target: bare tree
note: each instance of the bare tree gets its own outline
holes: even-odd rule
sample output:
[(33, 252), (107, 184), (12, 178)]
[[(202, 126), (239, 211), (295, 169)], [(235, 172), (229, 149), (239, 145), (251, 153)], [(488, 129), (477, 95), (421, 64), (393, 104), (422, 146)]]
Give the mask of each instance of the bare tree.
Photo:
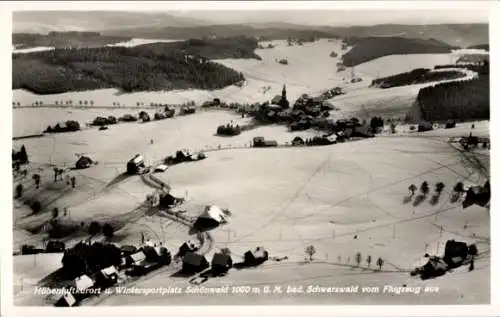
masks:
[(312, 245), (308, 245), (310, 246), (306, 247), (305, 252), (308, 257), (309, 257), (309, 261), (312, 261), (313, 260), (313, 256), (316, 252), (316, 250), (314, 246)]
[(377, 260), (377, 265), (379, 268), (379, 270), (381, 270), (384, 263), (384, 260), (383, 259), (379, 257)]
[(423, 195), (427, 195), (429, 191), (429, 186), (427, 182), (428, 181), (423, 181), (421, 185), (420, 190)]
[(361, 266), (360, 265), (362, 259), (362, 256), (360, 252), (357, 252), (355, 256), (355, 259), (357, 266)]
[(415, 192), (417, 189), (416, 185), (412, 184), (408, 187), (408, 189), (413, 197), (414, 193), (415, 195)]
[(36, 187), (36, 189), (39, 189), (41, 178), (42, 177), (38, 174), (34, 174), (32, 177), (35, 183)]

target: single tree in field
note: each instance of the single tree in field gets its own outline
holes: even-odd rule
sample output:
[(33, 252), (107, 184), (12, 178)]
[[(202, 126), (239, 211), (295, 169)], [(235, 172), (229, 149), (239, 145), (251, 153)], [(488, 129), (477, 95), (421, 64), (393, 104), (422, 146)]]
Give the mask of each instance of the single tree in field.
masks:
[(423, 195), (427, 195), (429, 191), (429, 186), (427, 182), (428, 181), (423, 181), (421, 185), (420, 190)]
[(312, 245), (308, 245), (310, 246), (306, 247), (305, 252), (308, 257), (309, 257), (309, 261), (312, 261), (313, 260), (313, 256), (316, 252), (315, 247)]
[(88, 101), (86, 99), (84, 102), (85, 107), (86, 106), (88, 105)]
[(20, 102), (17, 102), (17, 106), (20, 106), (21, 105)]
[(79, 103), (80, 107), (83, 103), (82, 100), (80, 100)]
[(416, 185), (412, 184), (408, 187), (408, 189), (412, 196), (416, 193), (415, 192), (417, 189)]
[(94, 105), (94, 101), (90, 101), (90, 105), (93, 106)]
[(362, 256), (360, 252), (357, 252), (355, 256), (355, 259), (357, 266), (360, 266), (360, 264), (362, 260)]
[(114, 230), (112, 226), (109, 224), (107, 223), (106, 222), (102, 228), (102, 232), (104, 236), (108, 239), (110, 239), (112, 238), (114, 234)]
[(19, 154), (19, 161), (23, 164), (24, 164), (29, 162), (28, 155), (26, 149), (24, 145), (22, 145)]
[(391, 133), (394, 134), (396, 133), (396, 125), (393, 123), (390, 124)]
[(371, 264), (372, 259), (371, 255), (368, 255), (366, 261), (367, 261), (367, 265), (369, 269)]
[(72, 188), (75, 188), (76, 186), (76, 177), (74, 176), (73, 175), (70, 179)]
[(379, 266), (379, 270), (381, 270), (384, 263), (384, 260), (383, 259), (379, 257), (377, 260), (377, 263), (376, 261), (378, 268)]
[(445, 187), (445, 184), (442, 182), (438, 182), (436, 185), (435, 189), (436, 193), (441, 194)]
[(454, 191), (458, 193), (463, 192), (464, 190), (464, 184), (462, 182), (458, 182), (454, 187)]
[(55, 219), (58, 217), (59, 213), (59, 209), (56, 207), (54, 207), (52, 211), (52, 218)]
[(88, 232), (92, 237), (96, 235), (100, 232), (101, 228), (101, 227), (98, 222), (94, 221), (92, 221), (89, 226), (88, 231)]
[(18, 184), (16, 187), (16, 198), (21, 198), (23, 194), (24, 188), (22, 184)]
[(39, 189), (41, 178), (42, 177), (38, 174), (34, 174), (32, 177), (35, 183), (36, 189)]

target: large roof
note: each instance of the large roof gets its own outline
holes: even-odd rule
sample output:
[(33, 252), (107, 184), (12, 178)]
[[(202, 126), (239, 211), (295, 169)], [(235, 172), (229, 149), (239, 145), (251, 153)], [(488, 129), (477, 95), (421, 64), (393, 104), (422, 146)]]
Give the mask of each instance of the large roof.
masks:
[(205, 218), (212, 219), (220, 223), (224, 221), (225, 219), (225, 215), (223, 211), (218, 207), (214, 205), (210, 205), (212, 206), (206, 206), (204, 211), (200, 217), (201, 218)]

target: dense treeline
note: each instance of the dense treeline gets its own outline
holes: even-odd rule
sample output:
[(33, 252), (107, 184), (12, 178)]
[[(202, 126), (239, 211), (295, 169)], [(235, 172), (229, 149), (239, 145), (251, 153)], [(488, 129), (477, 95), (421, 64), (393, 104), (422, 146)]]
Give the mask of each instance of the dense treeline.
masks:
[(426, 54), (449, 53), (453, 47), (445, 43), (432, 39), (425, 40), (417, 39), (411, 39), (399, 37), (368, 37), (364, 38), (354, 37), (344, 39), (344, 42), (349, 46), (353, 46), (352, 49), (342, 56), (343, 64), (348, 67), (352, 67), (371, 60), (385, 56), (395, 54)]
[(422, 68), (418, 68), (411, 71), (390, 76), (376, 79), (372, 80), (371, 86), (376, 86), (382, 88), (389, 88), (402, 86), (423, 83), (442, 80), (447, 80), (459, 78), (466, 76), (463, 72), (455, 70), (446, 70), (434, 72), (429, 69)]
[(489, 91), (490, 89), (489, 76), (480, 76), (480, 77), (465, 81), (459, 81), (444, 83), (420, 89), (417, 99), (423, 119), (427, 121), (442, 121), (450, 119), (463, 120), (476, 119), (489, 119), (490, 115), (490, 106)]
[(241, 37), (237, 38), (206, 41), (207, 40), (192, 40), (176, 43), (159, 43), (143, 45), (131, 48), (119, 47), (111, 47), (68, 49), (59, 49), (55, 50), (13, 55), (13, 89), (25, 89), (38, 94), (49, 94), (105, 88), (117, 88), (126, 92), (181, 89), (193, 88), (210, 90), (222, 88), (244, 80), (243, 74), (219, 64), (211, 62), (207, 59), (242, 58), (258, 58), (253, 51), (257, 46), (257, 40)]
[(131, 36), (137, 38), (179, 39), (194, 38), (209, 38), (213, 36), (220, 38), (227, 38), (245, 35), (249, 37), (258, 37), (264, 40), (283, 40), (291, 37), (303, 39), (313, 38), (333, 38), (337, 37), (330, 32), (321, 30), (309, 29), (302, 29), (282, 27), (264, 26), (257, 28), (247, 25), (240, 25), (235, 24), (231, 25), (217, 25), (199, 26), (177, 27), (153, 28), (149, 27), (120, 30), (110, 30), (103, 33), (106, 34), (121, 36)]
[(71, 32), (51, 32), (47, 34), (21, 33), (14, 33), (12, 36), (12, 43), (15, 47), (20, 49), (24, 48), (43, 47), (68, 48), (69, 47), (73, 48), (88, 47), (97, 47), (128, 41), (132, 38), (124, 36), (106, 36), (96, 32), (79, 32), (73, 31)]
[(491, 50), (489, 48), (489, 44), (479, 44), (477, 45), (472, 45), (467, 48), (472, 49), (482, 49), (487, 51)]

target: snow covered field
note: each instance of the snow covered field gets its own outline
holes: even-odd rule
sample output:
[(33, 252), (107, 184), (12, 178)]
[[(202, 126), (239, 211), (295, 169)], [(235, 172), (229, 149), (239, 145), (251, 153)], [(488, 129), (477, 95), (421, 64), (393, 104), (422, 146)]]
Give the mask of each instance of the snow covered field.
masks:
[[(163, 241), (173, 253), (185, 240), (193, 238), (185, 225), (140, 206), (146, 196), (154, 190), (145, 178), (138, 176), (123, 177), (127, 161), (137, 153), (143, 154), (147, 164), (153, 164), (180, 149), (188, 149), (192, 152), (230, 146), (239, 148), (207, 152), (207, 159), (175, 166), (155, 176), (172, 186), (173, 194), (188, 199), (183, 206), (189, 215), (197, 215), (205, 204), (215, 204), (232, 212), (229, 223), (210, 232), (214, 242), (204, 250), (209, 261), (216, 250), (229, 247), (235, 262), (239, 262), (243, 253), (258, 246), (268, 248), (271, 257), (288, 257), (280, 262), (271, 260), (256, 268), (230, 271), (226, 277), (208, 279), (202, 286), (208, 287), (233, 286), (263, 287), (271, 284), (286, 286), (360, 286), (357, 294), (303, 294), (243, 295), (239, 294), (219, 295), (153, 295), (145, 296), (115, 295), (96, 298), (86, 304), (95, 305), (251, 304), (487, 304), (490, 299), (490, 225), (489, 210), (476, 206), (462, 210), (459, 204), (450, 202), (451, 189), (460, 180), (481, 184), (489, 177), (489, 149), (474, 154), (464, 153), (447, 143), (447, 138), (469, 135), (471, 124), (460, 124), (453, 129), (410, 134), (408, 126), (399, 126), (395, 135), (385, 134), (371, 139), (323, 147), (259, 149), (241, 148), (249, 145), (253, 137), (260, 136), (283, 143), (291, 141), (295, 136), (310, 137), (317, 133), (312, 131), (289, 133), (284, 126), (262, 126), (230, 138), (214, 136), (217, 125), (246, 120), (227, 111), (202, 111), (192, 115), (145, 123), (121, 123), (103, 131), (92, 129), (13, 141), (14, 149), (26, 145), (30, 161), (28, 178), (14, 180), (25, 185), (25, 199), (44, 201), (45, 211), (34, 217), (21, 201), (14, 202), (14, 249), (26, 243), (42, 246), (44, 236), (28, 232), (49, 220), (51, 207), (69, 207), (69, 215), (60, 218), (63, 223), (72, 224), (91, 221), (110, 222), (119, 225), (112, 242), (120, 244), (138, 244), (142, 233), (154, 241)], [(305, 91), (311, 94), (340, 85), (348, 92), (331, 100), (341, 108), (338, 117), (364, 112), (368, 115), (400, 115), (409, 109), (421, 85), (381, 90), (367, 87), (374, 77), (395, 74), (414, 68), (450, 63), (448, 54), (385, 57), (357, 66), (354, 72), (364, 80), (356, 84), (343, 84), (341, 79), (350, 77), (349, 71), (336, 73), (335, 63), (339, 60), (328, 56), (333, 49), (340, 54), (340, 43), (323, 41), (290, 47), (280, 40), (275, 48), (256, 51), (264, 60), (230, 60), (218, 61), (245, 74), (248, 82), (241, 88), (234, 86), (213, 92), (194, 91), (120, 94), (113, 89), (47, 96), (37, 96), (21, 90), (14, 91), (14, 100), (25, 106), (42, 99), (46, 105), (62, 100), (92, 100), (96, 105), (90, 109), (64, 108), (13, 108), (13, 136), (37, 133), (58, 121), (77, 120), (83, 125), (97, 116), (120, 116), (125, 113), (137, 113), (139, 109), (98, 109), (114, 102), (133, 107), (139, 102), (179, 103), (192, 100), (199, 102), (217, 97), (227, 101), (250, 102), (268, 100), (278, 94), (285, 82), (291, 102)], [(474, 272), (462, 267), (434, 280), (422, 281), (409, 276), (409, 269), (422, 264), (425, 253), (442, 255), (445, 241), (452, 238), (478, 245), (479, 254)], [(14, 256), (14, 292), (16, 305), (51, 304), (32, 292), (37, 282), (57, 269), (61, 261), (56, 255), (42, 255), (34, 262), (34, 256)], [(175, 265), (140, 279), (133, 284), (137, 287), (189, 287), (189, 279), (172, 276), (178, 269)], [(81, 154), (89, 155), (99, 163), (88, 169), (68, 172), (78, 180), (74, 190), (63, 183), (54, 183), (51, 162), (59, 167), (71, 168)], [(439, 180), (447, 186), (437, 202), (431, 204), (430, 197), (419, 204), (404, 201), (409, 184), (420, 185), (425, 179), (432, 188)], [(440, 291), (415, 294), (375, 293), (362, 292), (362, 286), (437, 287)], [(475, 122), (474, 135), (489, 137), (489, 122)], [(305, 248), (312, 244), (317, 251), (311, 264), (304, 262)], [(84, 231), (64, 240), (70, 245), (88, 236)], [(30, 174), (41, 173), (42, 189), (36, 190)], [(380, 273), (372, 269), (378, 256), (386, 261)], [(355, 252), (361, 252), (363, 260), (359, 268), (354, 263)], [(488, 169), (480, 173), (473, 155)], [(275, 61), (286, 57), (290, 65), (281, 65)], [(370, 269), (365, 261), (368, 254), (373, 258)]]
[[(436, 65), (453, 63), (459, 55), (460, 51), (447, 54), (433, 54), (395, 55), (379, 58), (354, 67), (355, 75), (364, 79), (361, 83), (347, 84), (343, 81), (350, 80), (351, 76), (350, 69), (337, 73), (335, 64), (339, 62), (342, 54), (340, 41), (320, 40), (314, 43), (306, 43), (302, 46), (287, 46), (286, 41), (276, 41), (270, 42), (276, 47), (269, 49), (257, 49), (256, 52), (263, 60), (245, 60), (235, 59), (215, 60), (219, 63), (243, 73), (247, 80), (243, 87), (230, 86), (223, 89), (214, 91), (191, 90), (160, 92), (144, 92), (124, 94), (115, 89), (108, 89), (80, 92), (74, 92), (52, 95), (38, 95), (22, 90), (13, 90), (13, 101), (18, 102), (23, 106), (30, 106), (36, 101), (42, 101), (46, 105), (53, 105), (57, 101), (63, 101), (72, 100), (74, 105), (81, 101), (94, 101), (94, 107), (104, 106), (109, 107), (116, 103), (122, 106), (134, 107), (139, 101), (147, 106), (151, 103), (182, 103), (192, 101), (199, 103), (218, 97), (228, 102), (259, 102), (268, 101), (281, 92), (283, 84), (287, 85), (288, 97), (292, 102), (304, 93), (317, 94), (324, 90), (339, 86), (349, 90), (359, 90), (368, 93), (376, 91), (368, 88), (372, 79), (408, 71), (415, 68), (426, 67), (431, 68)], [(391, 103), (391, 89), (377, 90), (378, 98), (383, 102)], [(416, 87), (401, 87), (402, 94), (407, 94), (406, 88), (411, 96)], [(131, 43), (139, 44), (149, 42), (143, 39), (134, 39)], [(277, 61), (283, 58), (288, 59), (289, 65), (281, 65)], [(335, 58), (329, 56), (334, 50), (339, 56)], [(401, 107), (408, 108), (408, 103), (404, 103)], [(267, 42), (262, 46), (267, 46)]]
[[(253, 287), (274, 284), (305, 287), (309, 285), (334, 286), (437, 286), (438, 293), (402, 294), (314, 294), (252, 295), (252, 301), (261, 304), (430, 304), (487, 303), (489, 299), (489, 211), (476, 205), (465, 210), (448, 201), (451, 189), (459, 179), (481, 184), (486, 180), (471, 164), (464, 164), (464, 155), (446, 143), (447, 137), (466, 135), (470, 130), (470, 124), (463, 124), (454, 129), (432, 131), (428, 133), (377, 137), (373, 139), (317, 148), (287, 149), (238, 149), (208, 152), (206, 160), (172, 167), (163, 174), (155, 174), (171, 185), (175, 195), (186, 196), (188, 213), (196, 214), (204, 204), (214, 204), (230, 209), (233, 215), (228, 224), (211, 232), (214, 242), (207, 256), (208, 260), (218, 248), (229, 247), (237, 263), (246, 250), (259, 246), (267, 247), (272, 257), (289, 257), (281, 262), (270, 261), (258, 268), (242, 270), (232, 269), (227, 277), (209, 279), (203, 286), (208, 287), (249, 285)], [(26, 195), (53, 199), (51, 206), (70, 206), (69, 222), (119, 220), (125, 226), (116, 233), (115, 243), (138, 243), (141, 232), (151, 239), (164, 240), (173, 251), (190, 236), (186, 227), (156, 214), (149, 215), (141, 211), (132, 212), (152, 190), (139, 176), (133, 176), (110, 185), (125, 169), (126, 161), (135, 153), (142, 153), (150, 164), (181, 148), (200, 149), (206, 146), (229, 145), (238, 146), (246, 144), (255, 136), (261, 135), (280, 142), (290, 141), (294, 135), (308, 136), (308, 131), (291, 134), (282, 127), (262, 127), (233, 138), (220, 138), (213, 135), (216, 125), (239, 118), (226, 112), (207, 112), (145, 124), (121, 124), (107, 131), (88, 130), (75, 133), (13, 142), (15, 147), (26, 144), (33, 170), (42, 167), (43, 190), (38, 192), (31, 188)], [(424, 252), (442, 254), (445, 241), (451, 238), (477, 244), (481, 255), (476, 262), (476, 270), (468, 273), (464, 267), (437, 279), (424, 282), (410, 277), (408, 271), (421, 263)], [(192, 304), (195, 296), (197, 304), (220, 304), (220, 295), (193, 295), (138, 296), (116, 295), (93, 299), (88, 305), (153, 305)], [(59, 166), (71, 166), (76, 160), (76, 153), (87, 153), (98, 161), (98, 165), (87, 170), (69, 172), (78, 178), (77, 191), (59, 188), (51, 182), (52, 170), (45, 165), (51, 160)], [(402, 202), (410, 183), (419, 184), (425, 180), (432, 186), (439, 181), (445, 182), (446, 188), (438, 203), (434, 205), (427, 200), (417, 206)], [(133, 283), (137, 287), (186, 287), (190, 285), (187, 278), (170, 277), (178, 268), (172, 267)], [(383, 272), (372, 272), (363, 261), (362, 268), (353, 268), (355, 252), (361, 252), (363, 256), (382, 257), (386, 262)], [(26, 218), (22, 208), (14, 211), (18, 231), (50, 218), (50, 213)], [(15, 298), (18, 305), (38, 305), (41, 299), (24, 290)], [(304, 263), (304, 247), (314, 245), (317, 251), (314, 263)], [(29, 261), (19, 262), (24, 257), (14, 257), (16, 276), (23, 276)], [(248, 303), (248, 296), (233, 294), (223, 297), (233, 304)], [(476, 123), (475, 135), (489, 136), (488, 122)], [(479, 157), (489, 167), (489, 156), (487, 152)], [(35, 244), (42, 236), (25, 237)], [(26, 289), (29, 285), (17, 282), (17, 287)], [(67, 242), (77, 241), (83, 237), (76, 237)], [(33, 185), (29, 177), (24, 184)], [(154, 145), (147, 141), (154, 138)]]
[[(165, 43), (178, 42), (183, 40), (174, 40), (164, 39), (166, 40), (158, 39), (150, 39), (134, 38), (128, 41), (105, 45), (112, 47), (114, 46), (119, 47), (132, 47), (140, 45), (155, 43)], [(56, 49), (53, 47), (37, 47), (21, 49), (17, 49), (13, 46), (12, 51), (13, 54), (19, 54), (43, 51), (52, 50)]]

